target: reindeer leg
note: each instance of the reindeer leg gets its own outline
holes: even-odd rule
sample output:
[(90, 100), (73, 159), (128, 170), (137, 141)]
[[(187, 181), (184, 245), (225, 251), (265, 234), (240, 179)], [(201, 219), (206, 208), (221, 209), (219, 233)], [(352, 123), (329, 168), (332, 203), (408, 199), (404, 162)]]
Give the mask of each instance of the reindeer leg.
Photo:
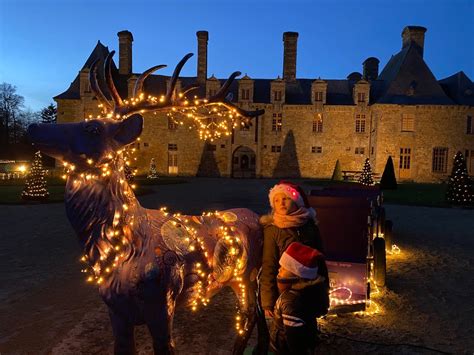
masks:
[(242, 301), (242, 297), (238, 285), (233, 284), (231, 287), (235, 293), (239, 301), (239, 306), (242, 312), (245, 317), (244, 326), (244, 334), (238, 334), (234, 343), (233, 349), (232, 353), (236, 355), (243, 354), (247, 345), (249, 339), (252, 333), (254, 327), (256, 323), (256, 285), (255, 287), (252, 282), (246, 290), (246, 299), (244, 303)]
[[(172, 327), (174, 312), (174, 301), (172, 305), (166, 305), (166, 301), (163, 300), (163, 302), (145, 305), (145, 321), (152, 337), (153, 341), (154, 354), (164, 355), (175, 354), (174, 344), (172, 338)], [(167, 315), (169, 311), (171, 315)]]
[(109, 316), (111, 320), (112, 327), (114, 338), (114, 355), (126, 355), (135, 354), (134, 329), (133, 323), (126, 319), (109, 308)]

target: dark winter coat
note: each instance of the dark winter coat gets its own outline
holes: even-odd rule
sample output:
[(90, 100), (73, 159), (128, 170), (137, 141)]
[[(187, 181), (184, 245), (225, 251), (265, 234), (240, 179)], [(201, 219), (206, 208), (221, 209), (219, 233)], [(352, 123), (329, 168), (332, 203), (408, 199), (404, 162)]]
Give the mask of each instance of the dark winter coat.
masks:
[(299, 242), (308, 246), (316, 249), (324, 253), (321, 239), (319, 229), (313, 220), (309, 220), (305, 225), (298, 227), (281, 229), (272, 224), (272, 220), (271, 216), (263, 216), (260, 221), (264, 226), (264, 241), (262, 265), (262, 271), (260, 279), (261, 297), (262, 308), (266, 310), (273, 310), (276, 301), (279, 295), (276, 280), (279, 267), (279, 259), (288, 246), (293, 242)]
[[(274, 319), (270, 333), (270, 343), (272, 350), (277, 354), (290, 354), (294, 355), (307, 354), (313, 354), (318, 338), (318, 334), (316, 317), (322, 314), (318, 304), (314, 300), (321, 296), (321, 291), (326, 289), (326, 280), (323, 276), (315, 280), (303, 280), (293, 285), (281, 294), (276, 302), (274, 312)], [(323, 265), (320, 269), (325, 269)]]

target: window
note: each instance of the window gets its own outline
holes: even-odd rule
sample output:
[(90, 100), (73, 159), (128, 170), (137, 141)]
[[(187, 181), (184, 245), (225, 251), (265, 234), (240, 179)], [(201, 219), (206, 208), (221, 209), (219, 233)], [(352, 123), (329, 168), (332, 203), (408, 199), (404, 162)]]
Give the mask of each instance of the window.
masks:
[(466, 133), (468, 134), (472, 134), (470, 135), (474, 134), (474, 127), (473, 123), (472, 116), (467, 116), (467, 128)]
[(207, 151), (216, 151), (216, 145), (210, 144), (208, 144), (206, 148), (207, 148)]
[(311, 148), (311, 152), (314, 153), (322, 153), (322, 147), (320, 146), (312, 146)]
[(149, 147), (149, 143), (145, 142), (144, 143), (144, 147)]
[(281, 146), (271, 146), (271, 152), (278, 153), (276, 152), (281, 152)]
[(356, 117), (356, 127), (355, 129), (356, 133), (364, 133), (365, 131), (366, 125), (366, 121), (365, 114), (357, 114)]
[(446, 173), (447, 171), (448, 152), (448, 148), (442, 147), (434, 147), (433, 150), (432, 171), (435, 173)]
[(168, 150), (171, 151), (176, 151), (178, 150), (177, 145), (178, 144), (168, 144)]
[(216, 89), (209, 89), (209, 91), (208, 96), (210, 97), (216, 95), (217, 91)]
[(355, 154), (359, 154), (361, 155), (365, 154), (365, 148), (363, 147), (356, 147), (355, 150)]
[(249, 100), (250, 94), (250, 89), (241, 89), (241, 99), (244, 100)]
[(366, 94), (364, 93), (358, 93), (358, 102), (365, 102), (366, 100)]
[(225, 148), (225, 144), (221, 144), (220, 148), (221, 146), (221, 148)]
[(274, 91), (274, 101), (282, 101), (282, 91), (278, 90), (279, 91)]
[(322, 102), (323, 100), (323, 92), (317, 91), (319, 92), (315, 92), (315, 101), (318, 102)]
[(371, 147), (371, 155), (374, 155), (374, 147)]
[(400, 152), (399, 169), (409, 170), (411, 165), (411, 148), (400, 148)]
[(174, 175), (176, 175), (178, 172), (177, 153), (175, 152), (168, 152), (168, 173)]
[(174, 120), (173, 118), (169, 117), (168, 118), (168, 129), (171, 130), (176, 130), (178, 125)]
[(276, 131), (281, 132), (282, 128), (282, 115), (281, 113), (275, 114), (277, 113), (273, 113), (272, 124), (272, 131)]
[(313, 120), (313, 126), (312, 128), (313, 132), (320, 133), (324, 132), (323, 131), (323, 118), (321, 113), (318, 113), (314, 119)]
[(413, 132), (414, 130), (414, 123), (415, 119), (413, 115), (405, 114), (403, 114), (402, 119), (401, 131), (404, 132)]

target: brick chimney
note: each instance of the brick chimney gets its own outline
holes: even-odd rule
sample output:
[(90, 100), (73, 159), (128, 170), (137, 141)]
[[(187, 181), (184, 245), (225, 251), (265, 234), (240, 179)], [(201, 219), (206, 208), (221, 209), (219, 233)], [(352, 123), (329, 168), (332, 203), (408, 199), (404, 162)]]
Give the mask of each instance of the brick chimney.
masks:
[(298, 32), (284, 32), (283, 36), (284, 48), (283, 76), (284, 81), (296, 81), (296, 66), (297, 50), (297, 46)]
[(378, 76), (378, 72), (379, 62), (380, 62), (377, 58), (373, 57), (368, 57), (363, 63), (363, 78), (366, 80), (376, 80)]
[(119, 73), (127, 75), (132, 73), (132, 47), (133, 37), (131, 32), (125, 30), (117, 33), (119, 40)]
[(208, 31), (199, 31), (196, 33), (198, 40), (198, 46), (197, 69), (197, 80), (198, 84), (205, 86), (207, 78), (207, 57), (208, 35)]
[(410, 45), (414, 45), (414, 46), (419, 52), (422, 58), (423, 57), (425, 33), (428, 30), (424, 27), (418, 26), (406, 26), (402, 32), (402, 49)]

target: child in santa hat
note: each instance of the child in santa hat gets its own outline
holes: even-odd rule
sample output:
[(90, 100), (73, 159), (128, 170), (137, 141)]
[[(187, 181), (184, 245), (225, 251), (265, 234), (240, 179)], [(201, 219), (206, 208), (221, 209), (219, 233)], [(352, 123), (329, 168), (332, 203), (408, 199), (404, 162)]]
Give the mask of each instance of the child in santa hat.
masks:
[(267, 319), (273, 317), (273, 310), (278, 296), (277, 277), (279, 266), (279, 260), (282, 254), (292, 242), (298, 242), (318, 250), (323, 251), (322, 243), (316, 221), (316, 212), (310, 206), (307, 198), (301, 187), (290, 182), (285, 181), (281, 181), (272, 188), (269, 193), (269, 201), (272, 208), (271, 214), (266, 216), (262, 216), (260, 220), (264, 227), (264, 241), (262, 265), (260, 280), (260, 290), (261, 304)]
[(272, 350), (277, 354), (313, 354), (317, 342), (318, 334), (316, 317), (326, 314), (329, 307), (328, 288), (329, 288), (327, 267), (325, 263), (323, 254), (317, 250), (297, 242), (292, 242), (283, 253), (279, 261), (280, 266), (277, 281), (278, 287), (281, 293), (275, 304), (273, 324), (270, 333), (270, 343)]

